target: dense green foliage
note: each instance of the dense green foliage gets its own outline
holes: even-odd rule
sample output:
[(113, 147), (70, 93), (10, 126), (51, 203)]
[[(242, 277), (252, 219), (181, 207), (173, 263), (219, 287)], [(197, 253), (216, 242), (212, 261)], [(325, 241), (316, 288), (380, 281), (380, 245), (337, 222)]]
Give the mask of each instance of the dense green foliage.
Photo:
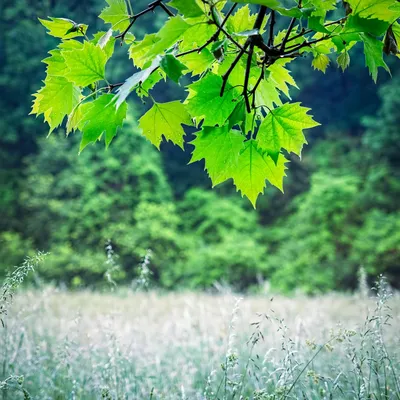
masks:
[[(308, 135), (309, 146), (300, 164), (296, 156), (285, 154), (292, 164), (285, 186), (285, 196), (271, 188), (258, 200), (257, 211), (235, 195), (229, 185), (223, 184), (211, 193), (200, 163), (185, 166), (190, 157), (178, 148), (161, 141), (161, 134), (193, 152), (193, 147), (183, 144), (181, 121), (191, 125), (193, 100), (184, 111), (175, 99), (185, 97), (182, 88), (173, 82), (178, 78), (172, 71), (181, 68), (172, 55), (165, 55), (161, 74), (169, 73), (172, 83), (150, 77), (136, 92), (146, 105), (132, 99), (126, 122), (107, 151), (87, 144), (96, 140), (103, 131), (108, 145), (125, 115), (125, 102), (117, 111), (108, 104), (112, 94), (90, 97), (78, 107), (90, 122), (81, 125), (84, 140), (75, 133), (63, 139), (64, 130), (57, 128), (47, 141), (40, 122), (26, 116), (30, 102), (28, 93), (36, 90), (43, 73), (39, 61), (45, 50), (59, 44), (58, 39), (47, 39), (33, 17), (66, 16), (89, 24), (88, 34), (94, 31), (96, 13), (103, 8), (102, 1), (66, 6), (43, 2), (34, 10), (22, 1), (6, 3), (2, 19), (0, 59), (1, 87), (3, 91), (1, 114), (1, 206), (5, 216), (0, 223), (0, 274), (37, 248), (51, 253), (41, 271), (43, 278), (74, 285), (101, 283), (108, 268), (103, 250), (109, 238), (118, 257), (119, 270), (112, 271), (114, 281), (129, 282), (137, 275), (137, 267), (149, 248), (152, 252), (151, 265), (154, 280), (166, 287), (210, 287), (216, 282), (225, 282), (241, 290), (266, 279), (277, 289), (288, 291), (297, 288), (309, 292), (354, 287), (359, 266), (364, 266), (371, 277), (383, 271), (394, 285), (399, 279), (400, 250), (398, 197), (400, 193), (398, 152), (400, 135), (398, 115), (400, 81), (396, 74), (397, 62), (393, 57), (387, 61), (396, 79), (381, 86), (379, 100), (364, 68), (363, 46), (351, 46), (351, 65), (343, 76), (329, 67), (325, 75), (310, 71), (310, 61), (318, 68), (335, 48), (327, 48), (290, 64), (301, 92), (292, 91), (293, 102), (282, 105), (263, 119), (255, 143), (224, 127), (205, 126), (195, 137), (189, 129), (184, 139), (195, 144), (192, 161), (206, 158), (205, 165), (215, 185), (230, 177), (220, 166), (231, 162), (218, 158), (221, 152), (204, 153), (208, 140), (218, 147), (228, 134), (243, 148), (242, 156), (248, 154), (263, 144), (269, 152), (266, 158), (273, 162), (281, 147), (299, 153), (302, 144), (282, 144), (286, 137), (277, 130), (277, 147), (271, 147), (265, 133), (278, 122), (287, 107), (298, 107), (299, 100), (313, 108), (323, 126)], [(46, 77), (45, 90), (51, 92), (50, 113), (46, 117), (54, 129), (73, 105), (62, 101), (59, 110), (53, 109), (60, 86), (76, 102), (76, 90), (104, 77), (103, 65), (111, 52), (109, 43), (100, 53), (97, 34), (95, 42), (81, 45), (74, 39), (66, 41), (49, 57), (56, 59), (60, 51), (65, 52), (66, 77)], [(115, 46), (115, 52), (105, 71), (109, 82), (120, 82), (132, 69), (132, 61), (124, 59), (127, 49), (143, 44), (127, 34), (124, 47)], [(135, 23), (133, 32), (139, 39), (163, 26), (167, 16), (159, 12), (145, 15)], [(81, 76), (75, 69), (76, 62), (85, 58), (73, 55), (89, 52), (101, 67)], [(189, 85), (190, 96), (206, 93), (187, 77), (180, 77), (181, 86)], [(177, 111), (180, 119), (168, 118), (169, 123), (164, 127), (160, 114)], [(180, 60), (197, 75), (201, 72), (186, 55)], [(159, 154), (139, 133), (144, 124), (144, 135), (164, 152)], [(24, 28), (34, 33), (34, 43), (24, 41)], [(158, 101), (154, 106), (144, 92), (157, 83), (151, 94)], [(53, 74), (61, 65), (47, 61), (48, 73)], [(217, 114), (204, 115), (210, 125), (218, 124)], [(236, 12), (256, 12), (259, 6), (241, 7)], [(334, 11), (327, 14), (329, 21), (344, 17)], [(286, 22), (277, 21), (276, 30), (287, 29)], [(205, 75), (204, 80), (220, 80), (215, 73)], [(134, 10), (146, 9), (147, 3), (140, 0)], [(349, 30), (349, 19), (336, 25)], [(134, 59), (136, 67), (142, 68), (146, 61)], [(164, 132), (148, 128), (154, 121)], [(367, 61), (374, 76), (376, 64)], [(79, 125), (80, 113), (71, 122)], [(319, 18), (313, 18), (313, 29), (317, 27)], [(389, 22), (381, 21), (379, 26), (387, 28)], [(78, 156), (79, 140), (84, 151)], [(276, 62), (271, 68), (286, 68)], [(12, 23), (17, 18), (27, 25)], [(231, 62), (231, 55), (227, 54), (225, 64)], [(283, 158), (281, 153), (277, 159), (277, 167)], [(372, 38), (363, 40), (367, 47)]]
[[(352, 0), (337, 7), (336, 0), (306, 3), (293, 1), (289, 6), (277, 0), (234, 1), (227, 10), (229, 2), (222, 0), (191, 0), (166, 3), (162, 0), (151, 2), (145, 9), (134, 13), (128, 0), (107, 0), (108, 5), (99, 16), (110, 27), (107, 32), (96, 32), (91, 40), (87, 35), (87, 25), (63, 18), (39, 19), (50, 35), (60, 39), (60, 43), (43, 62), (47, 65), (45, 84), (35, 95), (31, 114), (43, 115), (52, 132), (67, 118), (67, 134), (76, 130), (82, 132), (81, 151), (89, 144), (104, 138), (107, 148), (116, 135), (127, 115), (127, 99), (133, 91), (140, 97), (148, 97), (151, 108), (139, 119), (139, 126), (144, 136), (159, 149), (163, 138), (184, 149), (184, 126), (202, 127), (193, 142), (192, 162), (203, 160), (214, 187), (232, 178), (235, 187), (256, 206), (257, 197), (263, 192), (267, 181), (282, 191), (287, 161), (286, 152), (301, 156), (303, 145), (307, 143), (303, 130), (319, 126), (301, 103), (283, 102), (290, 98), (289, 86), (298, 87), (286, 65), (309, 52), (313, 55), (312, 67), (325, 73), (330, 61), (328, 54), (332, 53), (343, 71), (349, 67), (352, 48), (359, 43), (363, 44), (366, 64), (373, 79), (377, 81), (379, 66), (390, 71), (383, 58), (383, 53), (398, 55), (397, 34), (399, 29), (400, 7), (396, 0), (373, 3), (369, 0)], [(129, 46), (127, 53), (139, 70), (121, 83), (109, 83), (105, 65), (112, 58), (116, 41)], [(179, 84), (181, 76), (190, 74), (193, 79), (186, 86), (187, 95), (184, 101), (159, 102), (150, 93), (160, 81), (169, 79)], [(139, 18), (158, 9), (167, 13), (168, 19), (158, 32), (149, 34), (139, 41), (130, 31)], [(275, 33), (276, 17), (291, 18), (287, 29)], [(339, 20), (331, 20), (328, 11), (337, 11), (343, 15)], [(257, 13), (251, 13), (250, 3), (258, 4)], [(239, 8), (237, 3), (246, 3)]]

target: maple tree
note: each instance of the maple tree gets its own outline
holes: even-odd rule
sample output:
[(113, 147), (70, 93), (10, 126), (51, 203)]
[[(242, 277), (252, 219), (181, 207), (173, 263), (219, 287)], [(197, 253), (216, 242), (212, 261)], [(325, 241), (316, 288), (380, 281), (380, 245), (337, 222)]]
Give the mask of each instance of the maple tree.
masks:
[[(389, 71), (383, 55), (399, 55), (397, 44), (400, 39), (400, 2), (396, 0), (351, 0), (347, 1), (325, 0), (248, 0), (223, 1), (219, 0), (155, 0), (142, 10), (134, 12), (129, 0), (106, 0), (108, 4), (99, 16), (110, 29), (87, 36), (88, 26), (65, 18), (40, 19), (50, 35), (60, 39), (60, 43), (43, 62), (47, 65), (45, 84), (34, 96), (32, 114), (43, 115), (52, 132), (66, 120), (67, 132), (82, 131), (81, 149), (103, 137), (108, 147), (126, 117), (128, 108), (127, 99), (131, 94), (147, 99), (152, 106), (138, 121), (143, 135), (159, 149), (163, 138), (184, 149), (186, 125), (197, 128), (196, 138), (190, 144), (194, 147), (191, 163), (205, 159), (205, 166), (214, 186), (232, 178), (237, 189), (255, 205), (267, 182), (283, 191), (283, 182), (287, 161), (285, 154), (292, 152), (300, 157), (306, 141), (303, 131), (319, 125), (302, 104), (291, 102), (289, 87), (297, 87), (288, 69), (292, 61), (309, 53), (313, 68), (325, 72), (333, 57), (343, 71), (349, 66), (353, 47), (359, 42), (363, 45), (366, 64), (373, 79), (377, 80), (379, 66)], [(121, 84), (107, 81), (106, 64), (112, 56), (117, 42), (127, 46), (127, 53), (137, 70)], [(151, 96), (151, 89), (161, 81), (169, 79), (179, 84), (182, 75), (190, 75), (186, 99), (160, 103)], [(134, 24), (142, 15), (159, 10), (167, 15), (166, 22), (158, 32), (146, 34), (140, 41), (134, 37)], [(278, 31), (278, 18), (287, 19), (286, 29)], [(333, 12), (341, 18), (331, 20)]]

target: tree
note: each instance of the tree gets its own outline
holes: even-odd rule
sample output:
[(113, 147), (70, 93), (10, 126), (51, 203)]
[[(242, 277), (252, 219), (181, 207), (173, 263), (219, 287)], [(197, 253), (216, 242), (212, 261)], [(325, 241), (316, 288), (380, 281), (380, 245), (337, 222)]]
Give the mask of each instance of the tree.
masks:
[[(303, 131), (318, 125), (309, 113), (309, 109), (298, 103), (290, 102), (289, 86), (297, 86), (287, 67), (294, 59), (311, 54), (313, 68), (325, 72), (330, 62), (330, 55), (335, 56), (338, 66), (344, 70), (348, 67), (353, 46), (363, 44), (366, 64), (373, 79), (377, 80), (379, 67), (389, 70), (382, 53), (398, 55), (397, 41), (400, 35), (400, 3), (396, 0), (352, 0), (337, 4), (336, 0), (301, 1), (284, 2), (277, 0), (224, 1), (218, 0), (155, 0), (144, 9), (134, 12), (128, 0), (107, 0), (108, 5), (99, 16), (109, 27), (108, 31), (95, 33), (92, 38), (87, 37), (88, 25), (57, 17), (41, 21), (51, 35), (62, 40), (44, 61), (47, 65), (47, 76), (42, 87), (35, 95), (32, 114), (43, 114), (51, 132), (67, 120), (67, 133), (77, 130), (82, 132), (80, 150), (104, 137), (105, 145), (109, 146), (126, 117), (128, 96), (135, 94), (152, 104), (150, 108), (139, 120), (143, 135), (158, 148), (164, 139), (184, 149), (185, 133), (183, 125), (199, 128), (193, 141), (192, 162), (203, 160), (214, 186), (232, 178), (237, 189), (255, 205), (259, 194), (264, 192), (266, 181), (282, 190), (288, 152), (300, 156), (306, 141)], [(122, 83), (109, 82), (105, 66), (113, 56), (115, 42), (127, 45), (129, 56), (138, 70)], [(160, 31), (146, 35), (139, 41), (132, 32), (137, 20), (154, 11), (164, 12), (167, 18)], [(150, 91), (167, 79), (177, 83), (182, 82), (188, 93), (186, 99), (161, 102), (153, 98)], [(184, 81), (181, 76), (189, 74), (192, 78)], [(287, 26), (278, 32), (277, 26)]]

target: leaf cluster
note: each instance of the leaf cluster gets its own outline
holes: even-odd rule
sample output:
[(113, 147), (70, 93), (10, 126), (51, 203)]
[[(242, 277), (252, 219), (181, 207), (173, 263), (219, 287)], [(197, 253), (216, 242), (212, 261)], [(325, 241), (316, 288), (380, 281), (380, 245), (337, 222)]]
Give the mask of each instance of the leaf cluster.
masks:
[[(54, 18), (39, 21), (48, 29), (49, 34), (60, 39), (60, 43), (43, 62), (47, 65), (47, 76), (42, 87), (35, 95), (32, 114), (43, 115), (52, 133), (67, 117), (67, 133), (77, 130), (82, 132), (81, 150), (103, 137), (108, 147), (125, 119), (128, 107), (127, 98), (135, 94), (153, 104), (139, 120), (143, 135), (158, 148), (164, 139), (184, 149), (186, 125), (198, 129), (193, 145), (192, 162), (205, 159), (205, 166), (214, 186), (231, 179), (237, 188), (255, 207), (258, 196), (263, 193), (267, 182), (283, 191), (288, 152), (300, 156), (306, 141), (304, 130), (319, 125), (309, 113), (309, 109), (291, 101), (289, 89), (297, 86), (288, 69), (293, 60), (310, 54), (312, 68), (325, 72), (334, 56), (343, 72), (350, 65), (352, 48), (359, 43), (363, 45), (366, 65), (376, 82), (380, 66), (389, 72), (383, 54), (398, 55), (400, 4), (397, 0), (354, 0), (339, 2), (335, 0), (302, 0), (285, 2), (277, 0), (226, 1), (218, 0), (155, 0), (142, 10), (133, 10), (129, 0), (107, 0), (107, 5), (99, 16), (108, 26), (108, 30), (95, 33), (92, 39), (87, 36), (88, 26), (68, 19)], [(105, 67), (112, 56), (117, 41), (124, 45), (137, 70), (122, 83), (109, 83)], [(160, 82), (169, 79), (179, 85), (183, 75), (189, 76), (186, 99), (162, 103), (153, 98), (150, 91)], [(162, 12), (168, 17), (158, 32), (146, 34), (140, 41), (132, 33), (138, 19), (151, 12)], [(288, 26), (279, 32), (276, 26)]]

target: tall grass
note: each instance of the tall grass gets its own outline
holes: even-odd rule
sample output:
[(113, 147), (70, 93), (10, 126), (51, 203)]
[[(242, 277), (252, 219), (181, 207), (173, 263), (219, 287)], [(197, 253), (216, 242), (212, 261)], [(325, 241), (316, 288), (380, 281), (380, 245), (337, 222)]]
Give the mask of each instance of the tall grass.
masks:
[(0, 330), (0, 399), (149, 399), (228, 400), (251, 399), (261, 400), (312, 399), (400, 399), (399, 377), (400, 369), (399, 358), (400, 296), (391, 294), (382, 278), (375, 289), (373, 298), (363, 296), (334, 294), (312, 298), (297, 296), (293, 298), (256, 296), (237, 299), (233, 294), (218, 295), (187, 293), (128, 292), (118, 289), (110, 294), (92, 293), (88, 291), (70, 293), (49, 287), (41, 291), (23, 291), (17, 295), (7, 317), (6, 328)]

